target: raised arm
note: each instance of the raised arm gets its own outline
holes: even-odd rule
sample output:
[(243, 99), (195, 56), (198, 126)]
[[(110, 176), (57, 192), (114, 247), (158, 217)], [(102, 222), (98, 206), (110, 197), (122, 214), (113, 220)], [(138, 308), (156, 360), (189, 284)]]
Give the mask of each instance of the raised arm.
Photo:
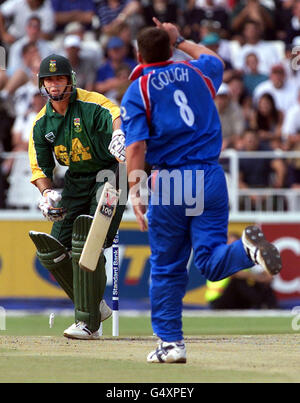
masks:
[[(181, 50), (186, 53), (194, 59), (197, 60), (202, 55), (209, 55), (213, 56), (217, 58), (222, 62), (224, 67), (224, 63), (221, 57), (213, 51), (209, 49), (203, 45), (199, 45), (193, 42), (187, 41), (182, 38), (182, 41), (176, 46)], [(158, 28), (163, 29), (168, 33), (170, 40), (172, 46), (175, 46), (179, 38), (181, 39), (180, 33), (178, 29), (174, 24), (170, 23), (161, 23), (157, 18), (153, 17), (154, 22)]]

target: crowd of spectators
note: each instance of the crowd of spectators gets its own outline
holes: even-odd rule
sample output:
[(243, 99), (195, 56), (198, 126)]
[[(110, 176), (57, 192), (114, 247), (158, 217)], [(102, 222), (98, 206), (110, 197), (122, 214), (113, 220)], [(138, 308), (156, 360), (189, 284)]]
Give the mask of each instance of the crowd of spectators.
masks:
[[(0, 71), (0, 163), (0, 208), (14, 207), (13, 198), (8, 197), (13, 191), (14, 182), (11, 177), (16, 168), (16, 157), (1, 157), (6, 152), (25, 152), (34, 112), (47, 101), (37, 94), (37, 74), (40, 61), (46, 56), (55, 52), (68, 57), (77, 75), (77, 85), (82, 88), (99, 92), (119, 103), (129, 84), (128, 76), (136, 64), (135, 45), (136, 36), (140, 29), (152, 24), (152, 17), (156, 16), (162, 22), (169, 21), (177, 24), (186, 39), (208, 46), (219, 54), (225, 62), (224, 81), (215, 98), (223, 129), (223, 149), (250, 150), (300, 150), (300, 0), (80, 0), (0, 0), (0, 46), (5, 49), (7, 69)], [(240, 165), (240, 188), (272, 187), (277, 188), (300, 188), (300, 157), (288, 160), (275, 158), (267, 160), (244, 160)], [(185, 59), (186, 55), (176, 50), (174, 60)]]

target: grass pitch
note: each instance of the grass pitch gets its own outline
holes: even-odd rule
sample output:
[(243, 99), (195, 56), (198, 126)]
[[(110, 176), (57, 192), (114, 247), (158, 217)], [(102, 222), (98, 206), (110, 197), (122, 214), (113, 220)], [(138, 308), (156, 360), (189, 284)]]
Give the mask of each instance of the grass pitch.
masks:
[(148, 364), (145, 357), (156, 345), (156, 340), (153, 336), (149, 317), (120, 317), (120, 336), (116, 338), (111, 337), (111, 319), (104, 322), (102, 339), (97, 341), (80, 341), (66, 339), (62, 336), (63, 330), (73, 322), (73, 317), (56, 316), (54, 326), (50, 329), (48, 323), (48, 316), (38, 315), (31, 315), (23, 317), (7, 317), (5, 332), (0, 330), (0, 382), (38, 383), (42, 382), (55, 383), (79, 382), (106, 383), (183, 383), (252, 382), (298, 383), (300, 379), (300, 361), (299, 357), (300, 333), (292, 329), (292, 317), (232, 317), (228, 316), (194, 317), (184, 317), (183, 324), (187, 348), (188, 362), (184, 365), (168, 365)]

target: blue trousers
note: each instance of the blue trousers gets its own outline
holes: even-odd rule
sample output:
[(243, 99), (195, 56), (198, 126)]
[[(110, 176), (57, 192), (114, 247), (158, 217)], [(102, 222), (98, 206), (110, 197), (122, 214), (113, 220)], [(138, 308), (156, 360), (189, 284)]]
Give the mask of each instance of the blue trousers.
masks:
[[(151, 251), (150, 263), (151, 267), (150, 299), (151, 303), (151, 315), (153, 331), (164, 341), (175, 341), (183, 339), (182, 324), (182, 301), (185, 294), (188, 280), (187, 265), (192, 248), (194, 252), (194, 260), (196, 267), (205, 278), (216, 281), (229, 276), (240, 270), (248, 268), (253, 265), (244, 250), (241, 239), (227, 246), (228, 218), (229, 213), (227, 188), (223, 168), (219, 165), (198, 164), (179, 168), (182, 178), (182, 183), (173, 181), (169, 191), (162, 184), (162, 170), (159, 170), (152, 191), (148, 212), (149, 239)], [(192, 197), (203, 198), (203, 211), (195, 215), (187, 215), (187, 209), (191, 208)], [(197, 170), (204, 172), (204, 180), (201, 187), (197, 179)], [(166, 194), (167, 192), (171, 203), (166, 203), (167, 199)]]

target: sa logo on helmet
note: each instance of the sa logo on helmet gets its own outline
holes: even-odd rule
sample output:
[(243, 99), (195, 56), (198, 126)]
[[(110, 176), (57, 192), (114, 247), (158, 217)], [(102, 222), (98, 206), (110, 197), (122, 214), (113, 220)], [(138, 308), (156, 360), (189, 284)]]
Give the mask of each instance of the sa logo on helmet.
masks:
[(50, 60), (49, 63), (49, 71), (53, 73), (54, 72), (56, 72), (57, 68), (56, 64), (56, 60)]

